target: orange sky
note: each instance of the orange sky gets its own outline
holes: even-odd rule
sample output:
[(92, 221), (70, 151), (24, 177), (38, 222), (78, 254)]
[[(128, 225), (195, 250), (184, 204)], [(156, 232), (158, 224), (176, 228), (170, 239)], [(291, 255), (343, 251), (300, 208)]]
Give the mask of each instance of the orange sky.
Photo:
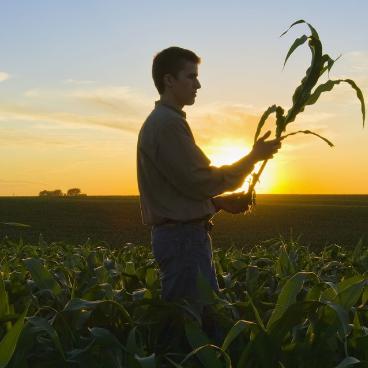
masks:
[[(2, 55), (0, 63), (0, 196), (38, 195), (41, 190), (61, 189), (64, 193), (73, 186), (90, 195), (137, 195), (136, 164), (136, 143), (139, 129), (159, 97), (151, 79), (151, 63), (155, 53), (171, 45), (190, 48), (200, 56), (199, 77), (202, 87), (198, 92), (195, 105), (184, 108), (197, 143), (216, 165), (232, 163), (250, 151), (258, 119), (269, 105), (278, 104), (289, 110), (292, 95), (310, 63), (310, 52), (305, 44), (296, 51), (282, 72), (282, 66), (287, 51), (294, 40), (309, 31), (305, 25), (298, 25), (282, 38), (278, 37), (292, 22), (303, 17), (315, 26), (320, 35), (325, 51), (333, 57), (342, 56), (331, 70), (330, 79), (354, 78), (368, 101), (368, 29), (365, 10), (343, 2), (334, 4), (334, 18), (322, 16), (331, 10), (328, 4), (312, 1), (320, 10), (317, 15), (312, 6), (305, 10), (290, 1), (278, 3), (260, 1), (249, 10), (243, 3), (231, 2), (227, 5), (193, 4), (182, 10), (182, 18), (174, 17), (174, 10), (160, 4), (147, 4), (147, 15), (143, 14), (137, 4), (103, 6), (97, 1), (91, 0), (89, 7), (75, 5), (72, 18), (68, 4), (25, 4), (19, 19), (16, 2), (7, 4), (4, 9)], [(256, 189), (260, 193), (315, 193), (368, 194), (368, 128), (363, 129), (359, 102), (350, 86), (340, 84), (320, 98), (316, 105), (308, 106), (288, 128), (288, 132), (303, 129), (310, 129), (332, 140), (336, 147), (332, 148), (316, 137), (302, 135), (286, 138), (281, 150), (268, 165)], [(340, 27), (346, 20), (346, 13), (355, 21), (348, 26)], [(270, 119), (265, 128), (274, 130), (274, 120)], [(264, 14), (265, 5), (274, 18)], [(160, 14), (165, 10), (167, 16), (161, 19)], [(196, 17), (191, 16), (195, 7)], [(30, 29), (29, 33), (19, 30)]]

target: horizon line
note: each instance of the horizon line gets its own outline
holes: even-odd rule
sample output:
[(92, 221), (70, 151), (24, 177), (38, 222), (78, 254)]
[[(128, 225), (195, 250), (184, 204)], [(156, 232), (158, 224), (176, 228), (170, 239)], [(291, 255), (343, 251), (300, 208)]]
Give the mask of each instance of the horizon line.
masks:
[[(0, 195), (0, 198), (12, 198), (16, 197), (18, 198), (22, 197), (33, 198), (33, 197), (38, 198), (67, 198), (80, 197), (84, 198), (89, 197), (140, 197), (140, 195), (134, 194), (116, 194), (90, 195), (86, 194), (83, 196), (67, 196), (69, 195), (61, 196), (50, 196), (28, 195)], [(368, 195), (368, 193), (258, 193), (257, 196), (270, 195), (278, 196), (279, 195), (295, 195), (306, 196), (311, 195), (309, 196), (316, 195), (322, 196), (324, 195), (329, 196), (334, 195), (338, 196), (339, 195), (344, 196), (348, 195), (351, 196), (355, 196)]]

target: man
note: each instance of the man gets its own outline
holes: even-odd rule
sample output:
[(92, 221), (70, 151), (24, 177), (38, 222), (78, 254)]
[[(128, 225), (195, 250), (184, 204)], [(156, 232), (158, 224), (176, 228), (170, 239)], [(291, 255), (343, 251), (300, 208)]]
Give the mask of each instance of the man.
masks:
[(197, 91), (201, 86), (198, 79), (198, 65), (201, 59), (192, 51), (177, 47), (169, 47), (156, 55), (153, 61), (152, 74), (155, 85), (161, 97), (155, 103), (155, 107), (144, 122), (139, 133), (137, 148), (137, 172), (142, 220), (144, 224), (152, 226), (151, 232), (153, 254), (159, 265), (162, 290), (162, 299), (169, 301), (184, 298), (195, 301), (199, 298), (196, 282), (199, 270), (208, 281), (214, 291), (218, 293), (219, 289), (212, 257), (212, 245), (209, 231), (212, 224), (210, 220), (218, 211), (223, 210), (232, 213), (242, 213), (248, 208), (249, 200), (245, 194), (237, 194), (221, 196), (223, 192), (236, 190), (242, 185), (246, 176), (250, 174), (258, 161), (271, 158), (281, 146), (280, 140), (265, 141), (270, 132), (258, 140), (250, 153), (231, 165), (216, 167), (210, 165), (210, 161), (196, 144), (190, 128), (186, 120), (186, 113), (182, 110), (184, 106), (194, 104)]

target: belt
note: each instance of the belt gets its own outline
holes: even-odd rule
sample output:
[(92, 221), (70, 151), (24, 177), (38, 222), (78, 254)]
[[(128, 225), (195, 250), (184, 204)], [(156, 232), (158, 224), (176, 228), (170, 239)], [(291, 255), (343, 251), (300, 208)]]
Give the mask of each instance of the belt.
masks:
[(208, 217), (204, 217), (206, 218), (199, 218), (186, 221), (181, 221), (177, 220), (167, 219), (163, 222), (152, 226), (157, 227), (172, 225), (179, 224), (203, 224), (206, 230), (210, 231), (213, 228), (214, 224)]

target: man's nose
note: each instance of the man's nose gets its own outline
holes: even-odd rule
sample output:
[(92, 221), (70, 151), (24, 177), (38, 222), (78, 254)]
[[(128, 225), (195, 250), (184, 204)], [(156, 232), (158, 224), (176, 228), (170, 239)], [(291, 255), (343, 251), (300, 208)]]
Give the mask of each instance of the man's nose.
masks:
[(197, 82), (197, 87), (198, 89), (201, 88), (201, 85), (198, 79)]

